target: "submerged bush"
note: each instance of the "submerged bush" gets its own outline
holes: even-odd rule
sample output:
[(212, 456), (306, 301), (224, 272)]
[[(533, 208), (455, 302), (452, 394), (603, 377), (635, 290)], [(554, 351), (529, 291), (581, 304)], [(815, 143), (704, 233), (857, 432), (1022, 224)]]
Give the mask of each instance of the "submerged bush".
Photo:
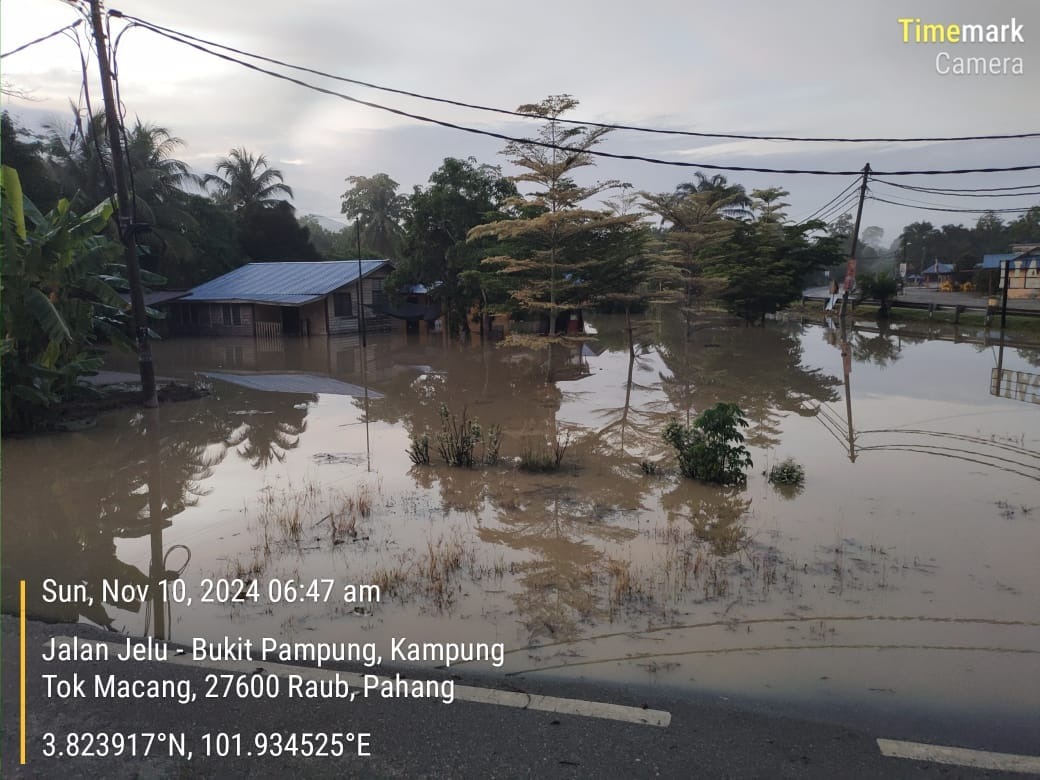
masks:
[(681, 473), (687, 477), (719, 484), (739, 484), (746, 481), (745, 469), (752, 467), (750, 453), (743, 444), (744, 437), (740, 430), (749, 426), (740, 409), (735, 404), (719, 403), (698, 416), (690, 428), (674, 420), (665, 427), (662, 438), (676, 449)]
[(429, 440), (429, 435), (424, 432), (421, 436), (411, 438), (409, 448), (407, 452), (410, 460), (415, 465), (427, 465), (430, 463)]
[(646, 460), (642, 460), (639, 465), (644, 475), (653, 476), (658, 473), (658, 466), (656, 462)]
[[(492, 465), (498, 462), (502, 435), (500, 425), (490, 425), (485, 433), (477, 419), (468, 419), (464, 408), (460, 418), (451, 412), (445, 404), (441, 404), (439, 412), (441, 431), (436, 434), (437, 448), (442, 459), (450, 466), (471, 467), (483, 465)], [(429, 443), (430, 439), (429, 434), (424, 433), (419, 437), (413, 437), (408, 451), (409, 457), (414, 465), (425, 465), (430, 463)], [(478, 455), (478, 445), (482, 446)]]
[(805, 475), (804, 467), (799, 464), (792, 458), (788, 458), (774, 465), (770, 470), (768, 478), (770, 482), (780, 485), (801, 485), (804, 483)]
[(549, 472), (558, 471), (561, 467), (565, 454), (570, 442), (570, 432), (566, 431), (562, 435), (558, 434), (546, 444), (542, 442), (536, 446), (532, 444), (531, 440), (527, 439), (521, 453), (518, 467), (522, 470), (532, 472)]

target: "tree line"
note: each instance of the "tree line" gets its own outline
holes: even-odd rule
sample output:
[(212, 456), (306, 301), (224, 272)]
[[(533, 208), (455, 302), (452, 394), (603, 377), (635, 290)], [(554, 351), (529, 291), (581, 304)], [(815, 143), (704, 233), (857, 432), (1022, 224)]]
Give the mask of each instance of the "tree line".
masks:
[[(185, 143), (166, 128), (138, 120), (122, 130), (141, 265), (153, 287), (189, 288), (252, 261), (385, 257), (395, 262), (388, 292), (424, 283), (455, 334), (485, 326), (492, 313), (536, 320), (543, 340), (565, 336), (569, 313), (591, 307), (622, 312), (628, 317), (630, 347), (634, 342), (633, 314), (656, 302), (676, 306), (688, 318), (709, 300), (754, 324), (799, 297), (804, 285), (829, 267), (837, 274), (851, 247), (851, 220), (792, 222), (787, 215), (787, 191), (776, 187), (748, 190), (720, 175), (700, 175), (668, 192), (637, 191), (627, 182), (595, 179), (593, 149), (609, 131), (564, 121), (579, 102), (569, 95), (555, 95), (517, 110), (542, 120), (534, 139), (509, 143), (501, 152), (518, 173), (507, 177), (499, 165), (447, 157), (426, 183), (405, 194), (387, 173), (348, 176), (340, 208), (349, 226), (331, 231), (316, 216), (296, 216), (291, 186), (263, 154), (237, 147), (215, 162), (214, 172), (199, 176), (178, 155)], [(53, 128), (31, 133), (2, 114), (3, 163), (15, 176), (4, 175), (4, 396), (43, 405), (67, 396), (76, 376), (97, 363), (93, 345), (126, 329), (117, 292), (126, 287), (116, 247), (119, 234), (110, 221), (111, 157), (103, 114), (82, 121), (69, 132)], [(1001, 251), (1017, 240), (1036, 240), (1040, 208), (1010, 223), (988, 214), (973, 228), (911, 224), (885, 253), (880, 228), (865, 228), (859, 253), (866, 264), (892, 262), (898, 251), (913, 263), (934, 257), (959, 264), (978, 261), (981, 251)], [(25, 196), (14, 194), (7, 181), (17, 181)]]

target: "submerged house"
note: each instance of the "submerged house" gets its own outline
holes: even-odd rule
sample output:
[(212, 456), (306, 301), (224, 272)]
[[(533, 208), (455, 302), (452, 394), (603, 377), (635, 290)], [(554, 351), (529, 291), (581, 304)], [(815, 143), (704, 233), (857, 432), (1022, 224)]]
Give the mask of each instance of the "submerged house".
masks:
[[(387, 259), (370, 259), (359, 261), (287, 261), (250, 263), (192, 289), (171, 305), (169, 326), (172, 333), (178, 335), (237, 336), (275, 337), (285, 335), (334, 335), (360, 332), (362, 317), (366, 331), (389, 329), (391, 323), (386, 313), (385, 279), (393, 267)], [(359, 265), (361, 281), (359, 290)]]

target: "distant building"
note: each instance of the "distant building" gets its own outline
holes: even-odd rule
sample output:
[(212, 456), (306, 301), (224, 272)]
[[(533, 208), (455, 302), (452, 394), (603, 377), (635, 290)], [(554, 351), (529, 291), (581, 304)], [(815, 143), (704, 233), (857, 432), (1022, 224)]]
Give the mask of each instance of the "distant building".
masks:
[(1032, 298), (1040, 298), (1040, 244), (1025, 244), (1021, 245), (1013, 245), (1011, 253), (990, 254), (984, 255), (981, 266), (982, 270), (990, 270), (999, 273), (996, 290), (1003, 290), (1005, 282), (1004, 277), (1005, 262), (1009, 264), (1008, 297), (1013, 299)]
[(926, 283), (931, 282), (940, 282), (945, 280), (949, 280), (954, 271), (954, 266), (951, 264), (936, 262), (930, 266), (921, 271), (921, 275)]
[[(362, 312), (358, 299), (359, 261), (280, 261), (250, 263), (192, 289), (170, 305), (170, 332), (177, 335), (242, 336), (275, 337), (285, 335), (334, 335), (360, 332)], [(389, 330), (391, 322), (385, 312), (386, 300), (384, 282), (392, 267), (387, 259), (368, 259), (360, 262), (362, 300), (365, 331)]]

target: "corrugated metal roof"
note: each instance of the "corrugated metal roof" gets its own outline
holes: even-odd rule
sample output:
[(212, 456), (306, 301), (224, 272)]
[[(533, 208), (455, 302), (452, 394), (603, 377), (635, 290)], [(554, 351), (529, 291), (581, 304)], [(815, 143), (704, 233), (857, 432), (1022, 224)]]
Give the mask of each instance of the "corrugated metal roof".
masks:
[[(366, 395), (365, 387), (341, 381), (327, 376), (311, 374), (236, 374), (221, 372), (202, 372), (204, 376), (261, 391), (309, 394), (320, 393), (361, 397)], [(368, 388), (367, 394), (370, 399), (380, 399), (384, 397), (381, 393)]]
[[(192, 289), (182, 300), (189, 302), (241, 302), (246, 301), (286, 305), (301, 305), (324, 296), (339, 288), (356, 281), (358, 277), (358, 261), (280, 261), (251, 263)], [(384, 259), (361, 260), (362, 278), (388, 264)]]
[[(154, 306), (180, 299), (188, 293), (184, 290), (166, 290), (164, 291), (149, 292), (144, 294), (144, 302), (146, 306)], [(118, 294), (128, 303), (132, 302), (130, 292), (122, 292)]]
[(1004, 253), (1000, 254), (988, 254), (984, 255), (981, 267), (985, 269), (998, 269), (1004, 261), (1010, 260), (1018, 256), (1017, 253)]

